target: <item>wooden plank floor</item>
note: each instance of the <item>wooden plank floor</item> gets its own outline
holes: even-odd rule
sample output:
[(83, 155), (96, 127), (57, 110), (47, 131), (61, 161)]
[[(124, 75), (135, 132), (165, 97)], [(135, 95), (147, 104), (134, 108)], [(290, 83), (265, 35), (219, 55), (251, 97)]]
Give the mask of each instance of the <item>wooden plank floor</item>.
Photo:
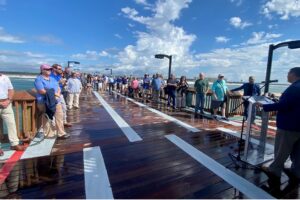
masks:
[[(104, 94), (100, 94), (118, 114), (122, 117), (143, 140), (138, 142), (129, 142), (122, 131), (109, 114), (102, 106), (94, 95), (83, 94), (80, 99), (80, 109), (68, 112), (68, 120), (73, 123), (72, 127), (66, 130), (71, 134), (71, 138), (64, 140), (57, 140), (50, 156), (20, 161), (1, 188), (0, 197), (7, 198), (86, 198), (84, 177), (83, 148), (100, 146), (105, 163), (114, 198), (237, 198), (235, 189), (221, 178), (199, 163), (165, 138), (169, 134), (174, 134), (226, 167), (232, 163), (228, 154), (236, 149), (237, 139), (214, 129), (218, 127), (223, 127), (238, 131), (239, 128), (213, 120), (201, 119), (195, 119), (193, 114), (185, 112), (174, 112), (161, 105), (159, 110), (203, 131), (194, 133), (168, 120), (117, 95)], [(231, 169), (237, 174), (258, 186), (265, 184), (267, 179), (266, 175), (255, 170)], [(300, 188), (294, 188), (291, 192), (284, 194), (282, 198), (300, 198), (299, 192)], [(287, 177), (283, 176), (282, 187), (286, 186)]]

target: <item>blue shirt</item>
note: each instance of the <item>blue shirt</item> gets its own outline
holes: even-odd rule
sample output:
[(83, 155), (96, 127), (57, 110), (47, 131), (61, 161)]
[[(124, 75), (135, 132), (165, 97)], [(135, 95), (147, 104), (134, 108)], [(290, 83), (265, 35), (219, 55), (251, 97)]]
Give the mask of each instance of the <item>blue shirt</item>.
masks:
[(56, 75), (52, 72), (50, 75), (50, 77), (54, 78), (59, 84), (59, 86), (62, 92), (63, 89), (63, 87), (62, 83), (59, 83), (60, 79), (61, 81), (62, 76), (58, 74)]
[[(47, 80), (41, 75), (39, 75), (35, 80), (34, 85), (36, 90), (49, 89), (53, 88), (56, 94), (58, 91), (59, 86), (57, 81), (52, 77), (49, 77), (49, 80)], [(45, 103), (45, 95), (39, 94), (39, 92), (37, 92), (36, 97), (38, 103)]]
[(212, 90), (216, 95), (218, 99), (216, 100), (220, 101), (224, 101), (225, 95), (226, 95), (226, 91), (228, 90), (226, 83), (226, 81), (224, 80), (218, 80), (214, 82), (212, 86)]
[(162, 84), (162, 80), (160, 78), (156, 78), (152, 80), (152, 86), (154, 90), (159, 91), (161, 88)]
[(123, 85), (128, 84), (128, 79), (126, 78), (122, 78), (122, 84), (125, 84)]
[(143, 88), (145, 89), (149, 89), (150, 87), (150, 78), (144, 78), (143, 81)]
[(121, 78), (117, 78), (116, 82), (118, 83), (122, 83), (122, 79)]
[(299, 118), (300, 110), (300, 80), (294, 83), (287, 88), (284, 92), (280, 98), (279, 102), (274, 104), (264, 105), (263, 108), (266, 112), (273, 111), (278, 111), (276, 120), (277, 122), (277, 126), (278, 128), (283, 130), (290, 131), (300, 132), (300, 122)]
[(244, 90), (244, 94), (242, 95), (247, 96), (260, 96), (261, 92), (258, 84), (255, 84), (245, 83), (240, 87), (236, 88), (230, 91), (238, 91), (243, 89)]

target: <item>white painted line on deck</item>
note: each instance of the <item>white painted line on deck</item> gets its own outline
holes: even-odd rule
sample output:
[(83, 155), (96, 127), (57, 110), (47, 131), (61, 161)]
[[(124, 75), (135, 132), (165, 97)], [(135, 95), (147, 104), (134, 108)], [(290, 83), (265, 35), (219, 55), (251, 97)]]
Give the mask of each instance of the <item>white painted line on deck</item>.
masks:
[(275, 199), (271, 195), (261, 189), (248, 181), (242, 177), (233, 172), (222, 165), (202, 152), (197, 149), (180, 138), (173, 134), (165, 136), (168, 140), (174, 144), (189, 155), (215, 174), (231, 185), (249, 198), (252, 199)]
[(15, 150), (9, 150), (1, 149), (4, 151), (4, 155), (0, 157), (0, 163), (7, 160), (8, 159), (15, 153)]
[(120, 115), (118, 115), (116, 111), (101, 97), (98, 93), (94, 91), (94, 93), (95, 95), (106, 110), (117, 124), (123, 132), (130, 142), (132, 142), (141, 141), (142, 139), (125, 121)]
[[(227, 134), (234, 136), (238, 138), (240, 137), (240, 132), (234, 131), (233, 130), (221, 127), (217, 128), (217, 130), (224, 132)], [(252, 138), (250, 138), (250, 142), (254, 144), (259, 145), (259, 140)], [(266, 147), (269, 149), (274, 150), (274, 145), (267, 143), (266, 142)], [(245, 135), (241, 136), (243, 137), (244, 140), (246, 136)]]
[[(28, 146), (23, 154), (20, 159), (25, 159), (41, 157), (50, 155), (56, 139), (52, 138), (47, 138), (43, 139), (43, 140), (37, 137), (35, 137), (31, 142), (29, 146)], [(13, 155), (15, 151), (14, 150), (10, 150), (10, 145), (8, 144), (3, 144), (4, 156), (2, 156), (0, 157), (0, 161), (4, 161), (8, 159)]]
[(109, 180), (108, 175), (105, 164), (104, 159), (99, 146), (95, 147), (85, 148), (83, 150), (84, 172), (85, 188), (86, 199), (112, 199), (114, 198)]
[[(40, 139), (36, 137), (34, 139), (26, 149), (24, 153), (21, 158), (22, 159), (26, 159), (39, 157), (46, 156), (50, 155), (51, 152), (56, 139), (54, 138), (46, 138), (44, 139), (40, 142)], [(39, 141), (40, 143), (38, 143)]]
[(202, 131), (190, 125), (175, 118), (164, 113), (150, 107), (125, 96), (115, 92), (118, 95), (125, 98), (130, 101), (136, 104), (149, 110), (150, 111), (155, 113), (164, 118), (181, 126), (187, 129), (192, 132), (198, 132)]

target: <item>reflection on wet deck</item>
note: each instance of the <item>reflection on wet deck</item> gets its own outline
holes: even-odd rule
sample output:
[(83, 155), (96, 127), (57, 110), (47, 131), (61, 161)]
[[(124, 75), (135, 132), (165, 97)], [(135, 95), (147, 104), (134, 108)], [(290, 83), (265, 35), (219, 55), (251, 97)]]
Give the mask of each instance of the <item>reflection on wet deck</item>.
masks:
[[(104, 99), (131, 127), (143, 140), (131, 143), (118, 125), (93, 94), (83, 94), (81, 98), (81, 109), (68, 112), (69, 120), (74, 124), (67, 131), (71, 134), (71, 138), (66, 140), (56, 140), (49, 156), (19, 160), (1, 186), (0, 191), (0, 198), (86, 198), (84, 155), (83, 148), (100, 146), (114, 198), (241, 198), (247, 198), (242, 194), (237, 192), (235, 188), (165, 138), (166, 135), (173, 134), (222, 165), (227, 166), (232, 163), (227, 154), (236, 150), (237, 138), (215, 129), (221, 127), (238, 131), (240, 128), (217, 121), (205, 119), (195, 119), (192, 113), (168, 110), (164, 105), (152, 105), (148, 103), (144, 103), (157, 109), (162, 112), (194, 127), (202, 131), (195, 133), (184, 127), (163, 117), (120, 96), (116, 95), (101, 94)], [(260, 171), (229, 168), (235, 173), (257, 186), (261, 186), (266, 183), (267, 177)], [(300, 198), (299, 192), (300, 188), (297, 187), (282, 195), (282, 198)], [(282, 181), (282, 189), (287, 185), (287, 177), (283, 174)], [(6, 165), (2, 163), (1, 168)], [(99, 187), (99, 191), (104, 189)]]

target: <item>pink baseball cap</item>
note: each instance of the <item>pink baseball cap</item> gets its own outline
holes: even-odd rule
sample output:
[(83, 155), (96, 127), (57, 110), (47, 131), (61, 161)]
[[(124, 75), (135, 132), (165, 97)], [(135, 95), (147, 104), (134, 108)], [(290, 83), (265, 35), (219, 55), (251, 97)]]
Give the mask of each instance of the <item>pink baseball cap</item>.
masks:
[(40, 67), (40, 70), (51, 69), (53, 68), (51, 66), (46, 64), (42, 64)]

